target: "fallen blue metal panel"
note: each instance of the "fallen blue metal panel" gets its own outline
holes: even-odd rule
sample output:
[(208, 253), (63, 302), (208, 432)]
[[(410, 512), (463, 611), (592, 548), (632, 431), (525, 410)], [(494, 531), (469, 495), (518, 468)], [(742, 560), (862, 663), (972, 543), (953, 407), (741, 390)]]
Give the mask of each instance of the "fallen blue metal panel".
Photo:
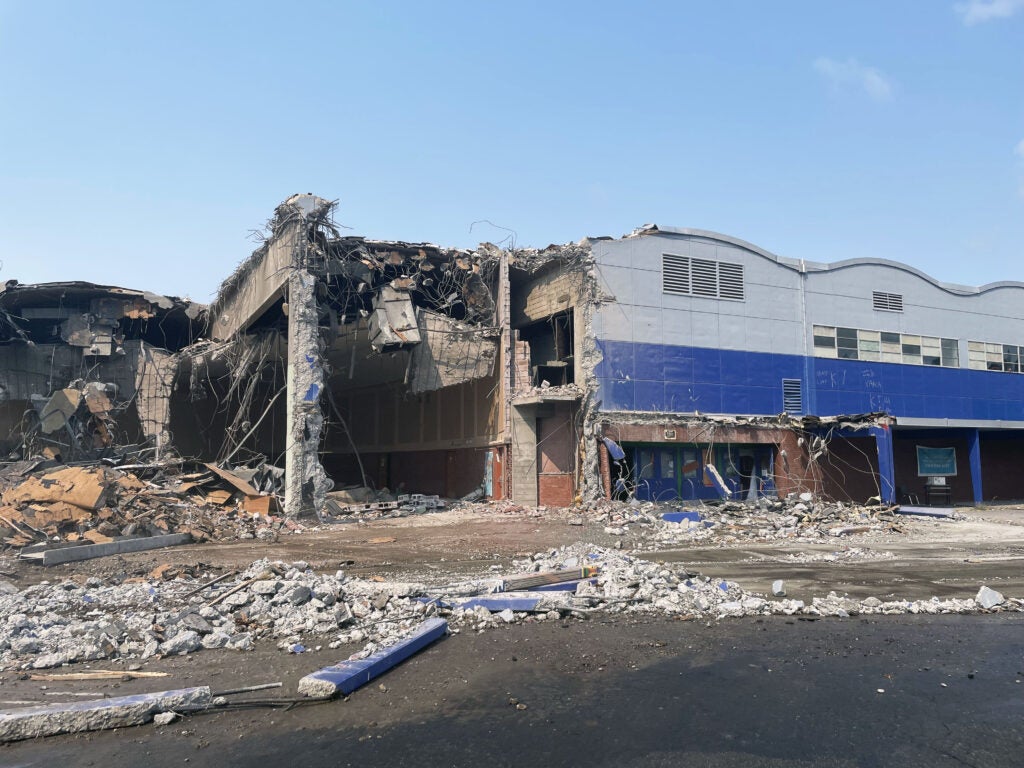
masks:
[(920, 507), (916, 506), (904, 505), (894, 510), (897, 514), (923, 516), (937, 518), (951, 518), (954, 514), (951, 508), (947, 511), (939, 509)]
[(603, 437), (602, 440), (609, 452), (610, 458), (614, 461), (619, 461), (625, 458), (625, 452), (615, 441), (608, 437)]
[(398, 643), (361, 660), (345, 661), (310, 674), (305, 678), (332, 685), (337, 693), (347, 695), (407, 659), (446, 634), (448, 625), (444, 619), (427, 619), (414, 633)]
[(661, 517), (664, 521), (672, 523), (680, 523), (686, 520), (698, 523), (701, 519), (701, 515), (699, 511), (695, 510), (679, 510), (679, 511), (663, 513)]
[(471, 610), (479, 606), (493, 612), (498, 612), (508, 609), (515, 611), (533, 611), (541, 601), (541, 598), (497, 596), (481, 596), (462, 601), (457, 604), (461, 608)]

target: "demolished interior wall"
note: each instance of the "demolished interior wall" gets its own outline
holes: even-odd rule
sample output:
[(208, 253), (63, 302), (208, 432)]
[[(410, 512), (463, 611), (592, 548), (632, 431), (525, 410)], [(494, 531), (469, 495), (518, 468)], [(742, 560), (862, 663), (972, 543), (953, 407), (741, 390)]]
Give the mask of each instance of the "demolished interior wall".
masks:
[(77, 282), (22, 285), (10, 280), (0, 294), (0, 452), (9, 457), (43, 456), (73, 461), (129, 452), (152, 454), (159, 442), (168, 440), (166, 382), (170, 366), (166, 358), (201, 336), (206, 322), (205, 307), (188, 301), (135, 290)]
[(595, 484), (597, 454), (583, 437), (589, 432), (593, 409), (591, 377), (595, 361), (589, 330), (593, 303), (597, 298), (587, 242), (574, 245), (552, 246), (542, 251), (523, 250), (510, 253), (510, 326), (512, 334), (510, 389), (511, 425), (510, 489), (514, 500), (529, 504), (569, 505), (583, 496), (585, 488)]

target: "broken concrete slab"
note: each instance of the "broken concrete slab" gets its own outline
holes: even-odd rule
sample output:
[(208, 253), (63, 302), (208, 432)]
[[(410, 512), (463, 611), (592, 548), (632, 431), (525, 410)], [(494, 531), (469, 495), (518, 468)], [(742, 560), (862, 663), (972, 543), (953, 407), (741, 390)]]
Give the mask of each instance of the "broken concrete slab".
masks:
[(101, 544), (73, 546), (23, 553), (20, 558), (38, 562), (46, 566), (92, 559), (111, 555), (143, 551), (181, 545), (192, 542), (192, 536), (189, 532), (148, 537), (126, 538)]
[(401, 641), (361, 660), (344, 662), (318, 671), (304, 677), (299, 681), (298, 692), (302, 695), (320, 698), (350, 693), (413, 655), (447, 634), (448, 624), (444, 619), (428, 619), (413, 633)]
[(0, 711), (0, 743), (55, 735), (116, 728), (148, 723), (158, 713), (208, 706), (212, 700), (210, 687), (199, 687), (96, 700), (71, 702)]

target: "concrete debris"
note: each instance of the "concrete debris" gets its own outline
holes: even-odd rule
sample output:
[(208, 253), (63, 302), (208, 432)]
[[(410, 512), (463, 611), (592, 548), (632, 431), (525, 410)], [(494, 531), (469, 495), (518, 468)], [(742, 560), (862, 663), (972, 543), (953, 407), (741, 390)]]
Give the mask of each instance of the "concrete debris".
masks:
[[(127, 465), (60, 466), (50, 462), (34, 462), (32, 470), (16, 464), (0, 471), (0, 542), (11, 547), (64, 544), (88, 545), (108, 544), (130, 538), (188, 534), (194, 541), (255, 537), (261, 526), (274, 532), (301, 531), (303, 526), (275, 515), (276, 500), (266, 467), (233, 471), (211, 465), (174, 461)], [(270, 487), (270, 493), (260, 489)]]
[(368, 520), (403, 517), (444, 509), (448, 503), (437, 495), (411, 494), (392, 494), (386, 488), (379, 491), (356, 487), (328, 493), (326, 499), (324, 522), (343, 522), (355, 519)]
[(899, 534), (905, 530), (906, 521), (897, 516), (893, 507), (865, 506), (791, 495), (782, 499), (760, 499), (755, 502), (725, 501), (710, 503), (693, 502), (695, 508), (682, 510), (674, 503), (596, 501), (587, 507), (588, 517), (606, 522), (605, 534), (629, 537), (634, 551), (652, 551), (689, 543), (711, 544), (724, 546), (739, 541), (773, 541), (818, 542), (833, 536)]
[[(350, 661), (369, 657), (414, 630), (427, 618), (444, 616), (453, 627), (478, 631), (513, 623), (571, 617), (584, 618), (596, 611), (612, 614), (655, 613), (686, 618), (716, 619), (755, 615), (850, 616), (876, 614), (931, 613), (970, 613), (982, 608), (1021, 612), (1024, 603), (982, 587), (977, 599), (857, 600), (834, 593), (807, 603), (791, 599), (775, 600), (744, 590), (732, 582), (696, 576), (682, 567), (651, 562), (614, 550), (580, 543), (513, 562), (520, 575), (438, 584), (372, 580), (350, 576), (343, 572), (316, 574), (304, 563), (256, 562), (233, 579), (210, 585), (215, 594), (198, 594), (195, 587), (209, 583), (209, 574), (184, 572), (171, 581), (160, 577), (39, 583), (19, 592), (0, 592), (0, 669), (45, 669), (71, 663), (107, 659), (145, 659), (160, 655), (188, 654), (212, 647), (248, 651), (258, 642), (272, 641), (285, 652), (309, 649), (315, 636), (332, 649), (356, 645)], [(560, 572), (573, 584), (569, 591), (546, 591)], [(781, 579), (770, 590), (775, 597), (784, 597)], [(507, 586), (521, 590), (525, 584), (537, 591), (499, 591)]]
[(180, 719), (180, 715), (175, 712), (162, 712), (155, 715), (153, 719), (154, 726), (164, 726), (172, 724)]
[(208, 706), (211, 702), (211, 689), (205, 686), (193, 688), (88, 701), (81, 701), (0, 711), (0, 743), (55, 735), (124, 727), (143, 724), (153, 720), (156, 715), (185, 709)]
[(986, 586), (981, 586), (975, 600), (983, 609), (990, 610), (1005, 603), (1005, 598), (1001, 593)]

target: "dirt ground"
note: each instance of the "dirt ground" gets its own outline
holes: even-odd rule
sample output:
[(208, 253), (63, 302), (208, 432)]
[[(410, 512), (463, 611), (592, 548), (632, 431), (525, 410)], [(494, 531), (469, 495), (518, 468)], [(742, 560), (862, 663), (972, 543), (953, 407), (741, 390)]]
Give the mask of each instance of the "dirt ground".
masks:
[[(586, 520), (582, 526), (568, 523), (579, 516), (565, 510), (507, 513), (479, 505), (417, 516), (336, 525), (282, 536), (275, 542), (248, 540), (197, 544), (44, 568), (10, 558), (0, 558), (0, 567), (17, 586), (78, 576), (144, 576), (161, 564), (189, 566), (213, 576), (244, 567), (258, 559), (307, 562), (317, 571), (332, 572), (340, 568), (353, 575), (430, 580), (446, 573), (455, 576), (478, 574), (497, 564), (506, 569), (512, 559), (579, 541), (629, 550), (637, 540), (635, 530), (623, 538), (607, 535), (602, 521)], [(766, 593), (775, 579), (786, 580), (788, 596), (805, 600), (834, 591), (859, 598), (918, 599), (932, 597), (973, 597), (982, 583), (1013, 596), (1024, 596), (1024, 506), (1007, 506), (958, 509), (968, 520), (946, 520), (909, 516), (904, 519), (905, 532), (829, 537), (821, 541), (701, 542), (650, 552), (637, 552), (638, 558), (681, 563), (706, 575), (731, 580), (752, 591)], [(869, 558), (802, 563), (807, 555), (819, 557), (854, 549), (868, 550)]]
[[(578, 764), (584, 757), (598, 765), (673, 765), (686, 754), (708, 765), (1017, 765), (1022, 686), (1005, 678), (1024, 679), (1019, 615), (822, 620), (746, 619), (704, 623), (625, 617), (537, 623), (451, 636), (381, 679), (344, 701), (290, 710), (238, 709), (194, 717), (173, 726), (74, 736), (0, 748), (0, 767), (53, 763), (129, 766), (144, 752), (147, 764), (249, 764), (260, 756), (304, 755), (303, 765), (423, 765), (417, 741), (432, 746), (448, 765), (524, 765), (520, 758), (542, 759), (544, 743), (557, 764)], [(43, 580), (144, 575), (162, 563), (189, 567), (213, 577), (262, 559), (308, 562), (315, 570), (394, 578), (481, 574), (498, 565), (507, 573), (512, 558), (583, 540), (629, 551), (637, 535), (609, 536), (599, 520), (571, 526), (569, 511), (504, 513), (482, 505), (419, 516), (331, 526), (266, 542), (251, 540), (200, 544), (46, 568), (8, 558), (0, 562), (6, 578), (20, 587)], [(738, 582), (744, 589), (767, 594), (774, 579), (785, 579), (788, 596), (806, 600), (834, 591), (860, 598), (973, 597), (983, 583), (1013, 597), (1024, 596), (1024, 506), (961, 509), (968, 520), (907, 519), (905, 532), (832, 537), (811, 543), (794, 541), (707, 543), (637, 554), (646, 559), (685, 563), (688, 569)], [(284, 683), (266, 696), (293, 696), (299, 677), (347, 657), (356, 647), (288, 655), (267, 641), (249, 653), (221, 650), (141, 662), (142, 670), (168, 672), (167, 678), (106, 682), (39, 682), (15, 671), (0, 675), (0, 708), (209, 684), (215, 691), (264, 682)], [(874, 690), (895, 687), (891, 674), (914, 695), (903, 701), (931, 725), (892, 763), (876, 744), (817, 734), (830, 758), (826, 763), (796, 759), (803, 729), (828, 729), (812, 706), (822, 680), (835, 681), (852, 695), (850, 710), (832, 713), (857, 723), (863, 740), (894, 716), (909, 730), (909, 716)], [(937, 727), (928, 707), (954, 699), (933, 686), (917, 691), (922, 669), (955, 669), (956, 680), (986, 664), (1000, 668), (987, 694), (1007, 704), (997, 713), (977, 694), (984, 686), (963, 689), (960, 716), (975, 724), (966, 742)], [(781, 688), (769, 690), (726, 669), (770, 668), (801, 671)], [(658, 714), (670, 708), (685, 710), (707, 740), (684, 745), (671, 734), (682, 725)], [(1004, 720), (1007, 712), (1017, 717), (1015, 731), (992, 733), (985, 718)], [(737, 726), (706, 717), (707, 707), (737, 712)], [(780, 740), (785, 746), (763, 747), (743, 727)], [(656, 727), (629, 714), (628, 702), (660, 723)], [(779, 714), (779, 706), (791, 709), (805, 720), (799, 726)], [(122, 663), (98, 662), (77, 668), (124, 669)], [(662, 704), (651, 711), (641, 678)], [(860, 558), (827, 560), (852, 549), (861, 550)], [(979, 756), (982, 762), (959, 762), (946, 754)], [(738, 685), (711, 695), (702, 685)], [(630, 762), (629, 755), (654, 755), (649, 762)], [(508, 703), (511, 698), (527, 703), (525, 714)], [(704, 666), (719, 670), (711, 679), (702, 679)], [(523, 747), (535, 732), (545, 738)], [(626, 740), (639, 737), (631, 754)], [(864, 668), (848, 659), (869, 659)]]

